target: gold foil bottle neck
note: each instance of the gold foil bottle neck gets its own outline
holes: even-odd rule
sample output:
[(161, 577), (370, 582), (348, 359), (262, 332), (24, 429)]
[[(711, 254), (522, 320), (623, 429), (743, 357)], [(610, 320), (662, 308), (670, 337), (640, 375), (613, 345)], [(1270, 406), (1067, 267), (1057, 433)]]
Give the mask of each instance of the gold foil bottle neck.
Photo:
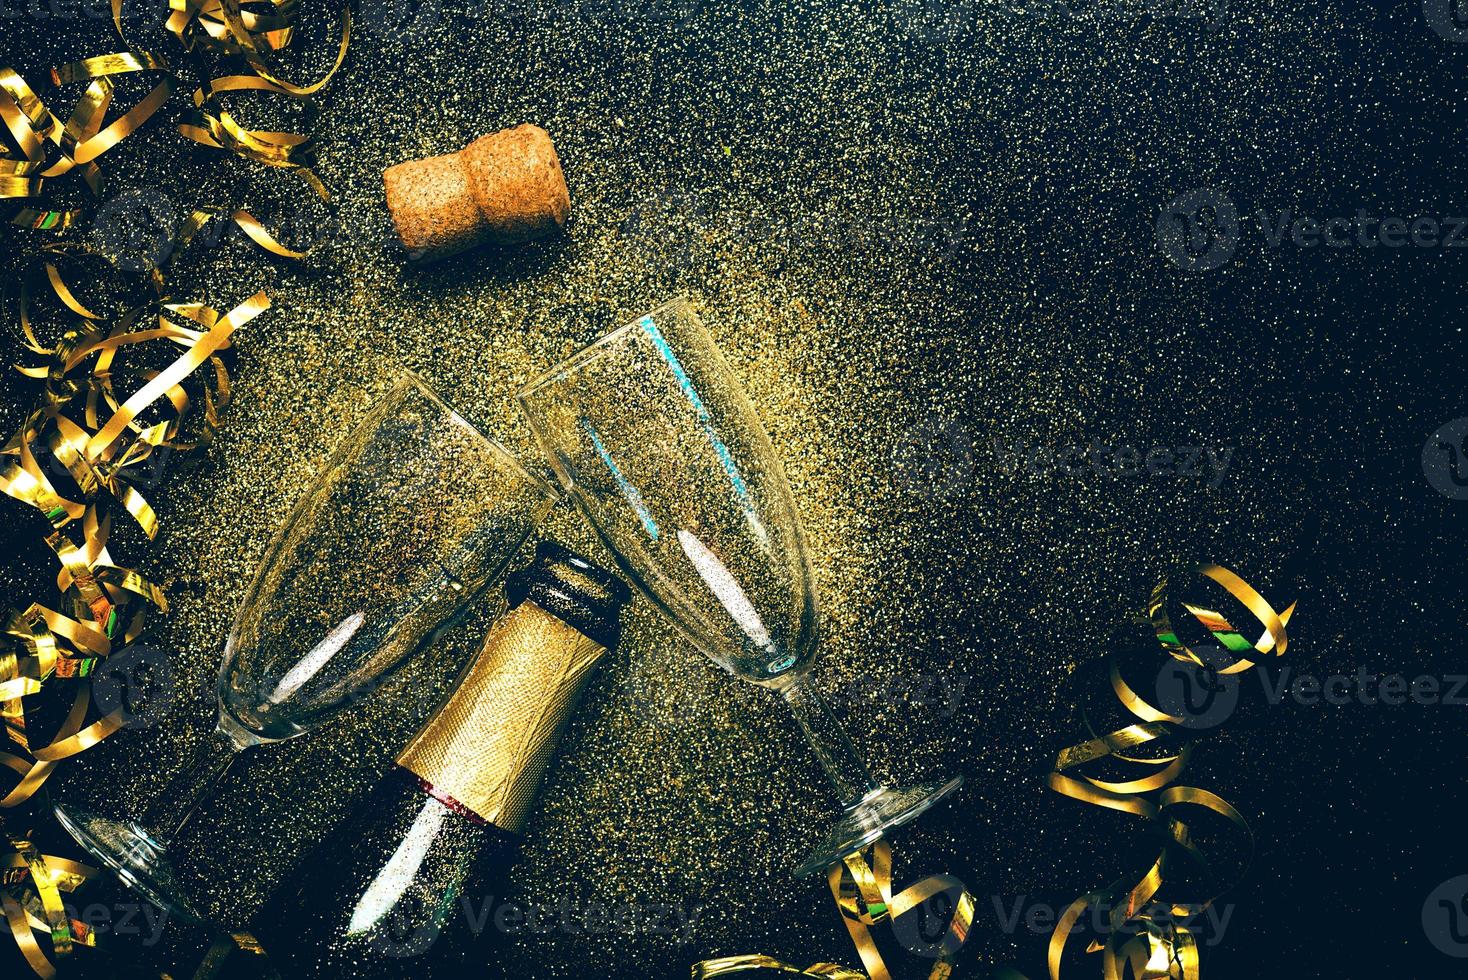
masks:
[(477, 658), (451, 696), (399, 756), (396, 763), (417, 776), (436, 797), (466, 809), (493, 825), (514, 832), (521, 831), (555, 748), (585, 684), (607, 648), (527, 599), (495, 622)]

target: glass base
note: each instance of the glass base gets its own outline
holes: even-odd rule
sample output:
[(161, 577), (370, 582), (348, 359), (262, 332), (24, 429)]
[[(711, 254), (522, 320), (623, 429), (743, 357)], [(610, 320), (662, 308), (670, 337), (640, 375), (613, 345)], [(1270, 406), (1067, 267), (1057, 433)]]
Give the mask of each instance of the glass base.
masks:
[(911, 821), (962, 785), (961, 776), (942, 784), (932, 784), (903, 788), (881, 788), (867, 795), (861, 802), (847, 810), (829, 830), (825, 839), (795, 870), (796, 877), (824, 870), (841, 861), (847, 856), (861, 851), (883, 837), (887, 831)]
[(175, 878), (166, 847), (154, 834), (132, 822), (120, 822), (58, 803), (52, 807), (58, 821), (82, 847), (106, 866), (127, 886), (170, 913), (193, 923), (203, 923), (203, 918), (192, 908)]

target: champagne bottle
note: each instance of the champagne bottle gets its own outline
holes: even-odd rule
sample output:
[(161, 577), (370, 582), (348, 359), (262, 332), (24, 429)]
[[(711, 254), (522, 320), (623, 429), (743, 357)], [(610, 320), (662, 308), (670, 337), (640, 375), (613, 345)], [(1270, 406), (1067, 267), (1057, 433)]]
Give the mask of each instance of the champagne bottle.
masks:
[(428, 965), (448, 976), (469, 968), (478, 935), (491, 917), (479, 900), (506, 871), (550, 757), (586, 681), (619, 634), (619, 612), (629, 595), (618, 579), (560, 546), (544, 541), (531, 565), (510, 577), (505, 588), (511, 609), (494, 624), (479, 654), (444, 703), (398, 757), (395, 765), (348, 822), (300, 865), (256, 919), (251, 929), (283, 976), (422, 977)]

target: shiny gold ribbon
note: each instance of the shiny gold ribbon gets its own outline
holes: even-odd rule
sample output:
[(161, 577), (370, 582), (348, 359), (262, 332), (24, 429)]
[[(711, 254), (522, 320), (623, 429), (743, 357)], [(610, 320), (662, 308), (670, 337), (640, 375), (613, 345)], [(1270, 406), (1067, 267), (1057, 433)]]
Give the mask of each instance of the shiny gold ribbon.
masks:
[[(1129, 972), (1137, 980), (1199, 980), (1197, 943), (1190, 929), (1170, 919), (1202, 913), (1246, 871), (1251, 857), (1243, 858), (1232, 881), (1217, 886), (1213, 894), (1187, 902), (1158, 902), (1169, 869), (1181, 860), (1206, 870), (1210, 865), (1193, 842), (1190, 827), (1180, 817), (1189, 807), (1217, 815), (1247, 838), (1250, 857), (1253, 845), (1252, 833), (1242, 815), (1226, 801), (1205, 789), (1176, 785), (1192, 754), (1191, 733), (1179, 729), (1180, 720), (1151, 704), (1126, 683), (1114, 659), (1107, 665), (1111, 689), (1122, 708), (1138, 722), (1067, 747), (1059, 752), (1046, 783), (1052, 790), (1081, 802), (1129, 813), (1159, 828), (1163, 851), (1140, 876), (1124, 876), (1105, 888), (1078, 898), (1062, 915), (1049, 941), (1047, 960), (1051, 980), (1059, 980), (1065, 952), (1085, 911), (1093, 907), (1108, 909), (1109, 930), (1105, 944), (1091, 941), (1086, 952), (1101, 952), (1104, 980), (1121, 980)], [(1288, 645), (1285, 628), (1296, 607), (1294, 603), (1278, 614), (1258, 592), (1235, 573), (1214, 563), (1197, 568), (1197, 574), (1218, 584), (1257, 618), (1265, 632), (1254, 642), (1244, 637), (1217, 611), (1183, 602), (1183, 606), (1234, 658), (1228, 665), (1210, 665), (1220, 674), (1235, 674), (1254, 666), (1256, 655), (1281, 655)], [(1168, 582), (1164, 579), (1153, 591), (1146, 611), (1163, 651), (1169, 656), (1200, 666), (1211, 666), (1177, 637), (1168, 612)], [(1136, 779), (1099, 779), (1077, 771), (1106, 758), (1142, 768)], [(1136, 753), (1137, 748), (1165, 740), (1181, 743), (1180, 748), (1148, 757)], [(1167, 908), (1169, 919), (1158, 923), (1151, 909)]]
[[(193, 90), (194, 111), (178, 126), (180, 134), (204, 146), (227, 151), (255, 162), (298, 172), (322, 201), (330, 201), (330, 194), (312, 169), (312, 140), (306, 135), (249, 129), (239, 123), (224, 105), (226, 95), (245, 93), (283, 96), (299, 100), (308, 99), (327, 85), (344, 63), (351, 37), (351, 10), (343, 4), (340, 46), (334, 64), (319, 80), (301, 86), (283, 79), (275, 54), (291, 42), (298, 0), (263, 0), (242, 5), (239, 0), (169, 0), (172, 11), (166, 25), (188, 52), (209, 51), (222, 56), (242, 58), (254, 73), (213, 77)], [(268, 250), (285, 258), (300, 258), (305, 254), (284, 246), (247, 212), (237, 212), (234, 220), (250, 239)]]
[[(223, 354), (236, 332), (271, 304), (263, 292), (227, 311), (172, 297), (168, 268), (211, 221), (229, 220), (255, 245), (283, 259), (301, 259), (306, 253), (283, 244), (248, 209), (201, 206), (175, 230), (169, 260), (148, 272), (121, 310), (104, 310), (81, 295), (79, 267), (89, 262), (114, 275), (117, 261), (79, 240), (56, 240), (32, 247), (14, 291), (20, 334), (32, 361), (16, 368), (42, 386), (36, 406), (0, 449), (0, 492), (40, 511), (52, 527), (45, 540), (58, 560), (56, 608), (36, 603), (0, 614), (0, 719), (11, 744), (0, 752), (0, 772), (15, 779), (0, 788), (0, 809), (21, 806), (36, 794), (59, 763), (88, 749), (124, 726), (122, 711), (97, 716), (87, 679), (100, 661), (142, 634), (148, 609), (167, 610), (162, 591), (140, 573), (117, 564), (107, 550), (114, 504), (153, 539), (159, 522), (139, 477), (174, 454), (190, 453), (210, 444), (232, 392)], [(79, 176), (96, 199), (102, 197), (101, 159), (157, 115), (177, 89), (194, 90), (194, 107), (178, 125), (184, 138), (266, 165), (297, 172), (323, 201), (329, 193), (310, 168), (310, 137), (249, 129), (224, 106), (238, 94), (309, 99), (335, 75), (345, 60), (352, 24), (345, 10), (339, 50), (331, 70), (315, 82), (297, 85), (282, 78), (277, 56), (292, 40), (298, 0), (171, 0), (166, 25), (182, 49), (168, 55), (135, 49), (123, 32), (122, 0), (111, 0), (113, 22), (125, 50), (75, 60), (50, 71), (52, 86), (82, 88), (64, 119), (50, 108), (63, 97), (40, 94), (14, 70), (0, 65), (0, 119), (9, 141), (0, 143), (0, 218), (39, 233), (63, 234), (76, 227), (89, 208), (51, 208), (44, 200), (54, 179)], [(59, 894), (82, 879), (54, 877), (65, 864), (50, 858), (51, 879), (39, 872), (48, 861), (16, 844), (30, 873), (21, 881), (14, 863), (1, 891), (5, 926), (35, 974), (52, 977), (56, 970), (37, 936), (45, 936), (55, 958), (90, 939), (85, 927), (59, 916)], [(58, 729), (40, 736), (28, 722), (26, 699), (67, 685), (71, 706)], [(144, 72), (158, 79), (137, 104), (114, 111), (117, 77)], [(164, 366), (123, 373), (133, 350), (176, 348)], [(61, 324), (53, 338), (42, 339), (36, 304), (51, 306)], [(229, 73), (213, 78), (210, 57), (234, 64)]]
[[(0, 154), (0, 203), (16, 202), (5, 221), (39, 231), (64, 231), (76, 225), (84, 209), (55, 210), (30, 203), (43, 195), (46, 181), (74, 171), (80, 173), (95, 196), (100, 196), (102, 175), (96, 161), (140, 128), (163, 107), (184, 79), (163, 55), (149, 51), (125, 50), (82, 59), (51, 70), (51, 82), (58, 87), (83, 82), (87, 86), (64, 123), (15, 70), (0, 66), (0, 119), (20, 152)], [(304, 100), (318, 93), (344, 64), (351, 36), (351, 12), (343, 6), (341, 42), (333, 66), (317, 81), (300, 86), (283, 78), (275, 55), (292, 41), (298, 1), (172, 0), (166, 25), (204, 81), (193, 90), (194, 111), (177, 125), (181, 135), (195, 142), (267, 165), (297, 171), (323, 201), (330, 201), (329, 192), (311, 168), (310, 136), (248, 129), (224, 108), (222, 99), (231, 93), (252, 92)], [(141, 101), (104, 126), (114, 96), (113, 76), (137, 72), (158, 72), (162, 77)], [(232, 219), (252, 242), (280, 257), (298, 259), (306, 254), (282, 244), (249, 210), (233, 210)], [(242, 58), (251, 73), (210, 78), (199, 57), (206, 52), (225, 58)], [(123, 0), (111, 0), (114, 25), (125, 43), (121, 14)]]
[[(0, 200), (39, 198), (46, 180), (78, 169), (95, 195), (100, 192), (100, 173), (95, 161), (138, 129), (163, 106), (175, 86), (166, 61), (150, 52), (119, 52), (75, 62), (52, 70), (52, 82), (58, 86), (85, 80), (88, 85), (65, 123), (52, 113), (26, 81), (11, 68), (0, 66), (0, 116), (20, 153), (0, 156)], [(134, 72), (159, 72), (165, 75), (143, 99), (104, 128), (103, 124), (114, 96), (113, 76)], [(42, 230), (62, 230), (74, 224), (80, 212), (56, 212), (24, 207), (9, 218), (14, 223)]]
[(692, 970), (693, 980), (708, 980), (715, 977), (753, 970), (770, 970), (800, 976), (820, 978), (824, 980), (868, 980), (865, 974), (831, 963), (817, 963), (803, 969), (799, 967), (765, 955), (753, 954), (712, 959), (695, 964)]
[[(59, 561), (56, 585), (67, 605), (57, 610), (34, 602), (24, 612), (10, 611), (0, 632), (0, 717), (17, 752), (0, 752), (0, 764), (15, 774), (17, 782), (0, 796), (0, 808), (16, 807), (33, 797), (61, 761), (81, 753), (124, 727), (122, 709), (94, 719), (90, 686), (85, 681), (98, 660), (137, 638), (145, 622), (144, 608), (168, 609), (161, 590), (137, 571), (116, 565), (107, 548), (112, 516), (106, 510), (109, 499), (122, 507), (151, 539), (158, 529), (153, 509), (130, 481), (137, 469), (163, 451), (186, 452), (209, 443), (229, 394), (228, 372), (218, 356), (238, 330), (271, 305), (261, 292), (224, 314), (204, 304), (169, 302), (161, 273), (149, 279), (156, 295), (108, 322), (78, 299), (61, 267), (88, 253), (83, 249), (58, 247), (42, 252), (45, 278), (54, 301), (74, 320), (52, 345), (42, 343), (29, 318), (30, 295), (22, 289), (21, 320), (28, 349), (48, 360), (24, 372), (44, 382), (42, 402), (0, 450), (0, 491), (43, 512), (55, 531), (45, 539)], [(54, 888), (35, 873), (28, 894), (4, 894), (5, 921), (24, 958), (39, 976), (53, 976), (54, 967), (35, 937), (34, 913), (27, 913), (27, 895), (41, 903), (54, 957), (68, 955), (73, 935), (63, 920), (58, 924)], [(73, 685), (71, 709), (46, 744), (38, 744), (27, 722), (25, 700), (54, 680)], [(115, 391), (119, 355), (149, 343), (176, 346), (180, 352), (164, 369), (141, 372), (142, 385), (125, 399)], [(202, 224), (197, 213), (179, 230), (180, 237)], [(36, 453), (43, 446), (55, 465), (43, 466)], [(190, 414), (200, 419), (192, 436), (184, 431)]]
[(0, 908), (22, 956), (38, 976), (48, 978), (56, 976), (56, 965), (46, 955), (36, 935), (44, 936), (56, 958), (68, 956), (76, 944), (95, 945), (95, 939), (86, 925), (69, 919), (61, 895), (72, 891), (97, 874), (97, 870), (66, 859), (43, 854), (27, 839), (8, 840), (8, 849), (0, 848)]
[(271, 963), (263, 947), (254, 935), (246, 931), (220, 933), (206, 951), (192, 976), (194, 980), (212, 980), (219, 975), (229, 961), (237, 952), (253, 958), (251, 972), (262, 980), (280, 980), (279, 975)]
[[(53, 262), (46, 263), (47, 275), (57, 300), (77, 317), (77, 325), (50, 348), (43, 345), (26, 323), (30, 349), (50, 355), (44, 402), (0, 450), (0, 491), (42, 511), (56, 531), (46, 539), (61, 565), (56, 584), (72, 608), (62, 611), (33, 603), (24, 613), (12, 613), (0, 637), (0, 710), (11, 738), (35, 760), (28, 765), (10, 765), (20, 780), (0, 801), (0, 806), (18, 806), (37, 791), (53, 764), (87, 749), (119, 729), (124, 722), (117, 712), (84, 725), (90, 703), (89, 688), (78, 686), (71, 712), (48, 745), (32, 746), (26, 723), (24, 700), (53, 677), (84, 678), (98, 658), (107, 657), (116, 641), (131, 643), (142, 629), (143, 617), (129, 608), (140, 603), (167, 611), (162, 591), (136, 571), (115, 565), (107, 549), (111, 515), (98, 516), (105, 494), (123, 506), (150, 538), (156, 533), (156, 516), (139, 491), (128, 482), (131, 472), (163, 450), (187, 450), (207, 443), (218, 422), (218, 409), (227, 399), (227, 372), (217, 356), (237, 330), (271, 305), (260, 292), (224, 315), (201, 304), (171, 304), (159, 298), (153, 306), (157, 327), (142, 328), (146, 320), (133, 310), (104, 330), (98, 317), (78, 301)], [(146, 383), (122, 401), (113, 389), (117, 353), (139, 343), (166, 341), (183, 348), (175, 360), (161, 371), (147, 373)], [(43, 444), (76, 489), (59, 489), (34, 452)], [(183, 439), (185, 412), (195, 400), (203, 407), (199, 438)], [(184, 382), (206, 363), (213, 363), (213, 388), (204, 380), (196, 397), (189, 394)], [(141, 422), (160, 402), (173, 411), (162, 422)], [(67, 533), (77, 524), (82, 529), (80, 544)]]
[(937, 955), (928, 980), (945, 980), (951, 975), (956, 958), (966, 940), (976, 911), (973, 898), (958, 879), (943, 873), (924, 878), (894, 896), (892, 886), (890, 845), (884, 838), (863, 851), (849, 856), (829, 869), (827, 882), (866, 972), (857, 971), (831, 963), (819, 963), (803, 968), (760, 954), (727, 957), (702, 961), (692, 967), (693, 980), (701, 980), (749, 970), (767, 969), (830, 980), (891, 980), (891, 975), (871, 933), (872, 927), (893, 923), (941, 894), (949, 894), (953, 910), (943, 936), (936, 945)]

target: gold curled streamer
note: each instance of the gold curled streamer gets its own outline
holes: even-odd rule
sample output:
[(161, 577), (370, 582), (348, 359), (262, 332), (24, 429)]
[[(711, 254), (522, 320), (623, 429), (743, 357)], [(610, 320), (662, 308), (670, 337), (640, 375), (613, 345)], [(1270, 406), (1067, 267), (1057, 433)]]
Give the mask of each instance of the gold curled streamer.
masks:
[(0, 854), (0, 869), (6, 872), (0, 883), (0, 903), (8, 926), (23, 957), (39, 977), (56, 976), (56, 966), (45, 954), (35, 936), (38, 932), (46, 936), (56, 958), (69, 956), (76, 944), (93, 945), (95, 941), (84, 923), (69, 920), (61, 897), (97, 875), (96, 869), (62, 858), (42, 854), (28, 839), (8, 840), (8, 851)]
[[(1178, 736), (1180, 720), (1152, 706), (1126, 684), (1114, 662), (1109, 665), (1110, 683), (1117, 700), (1138, 722), (1063, 748), (1046, 779), (1050, 789), (1083, 802), (1129, 813), (1160, 827), (1165, 846), (1141, 876), (1123, 876), (1103, 889), (1079, 897), (1061, 914), (1047, 947), (1047, 967), (1051, 980), (1059, 980), (1065, 952), (1087, 908), (1108, 908), (1109, 930), (1105, 944), (1092, 940), (1086, 952), (1100, 952), (1104, 980), (1199, 980), (1198, 944), (1190, 928), (1171, 919), (1204, 911), (1245, 873), (1252, 857), (1242, 860), (1232, 881), (1215, 884), (1214, 894), (1189, 903), (1167, 902), (1168, 920), (1159, 923), (1151, 910), (1174, 862), (1183, 859), (1208, 870), (1208, 862), (1193, 843), (1190, 828), (1178, 815), (1182, 807), (1195, 807), (1216, 814), (1247, 837), (1251, 857), (1254, 837), (1245, 819), (1231, 804), (1204, 788), (1176, 785), (1191, 756), (1192, 746), (1185, 741), (1178, 750), (1150, 758), (1134, 754), (1135, 749)], [(830, 889), (866, 968), (865, 974), (825, 962), (805, 969), (765, 955), (732, 956), (695, 963), (691, 975), (697, 980), (757, 969), (844, 980), (891, 980), (870, 933), (870, 926), (898, 918), (945, 890), (956, 894), (955, 910), (930, 979), (949, 978), (973, 917), (973, 897), (950, 875), (934, 875), (894, 896), (891, 890), (891, 851), (883, 839), (866, 852), (849, 857), (829, 871)], [(1253, 644), (1243, 639), (1220, 613), (1189, 605), (1184, 606), (1229, 650), (1279, 655), (1287, 645), (1286, 626), (1297, 605), (1277, 614), (1260, 594), (1230, 570), (1211, 564), (1198, 567), (1198, 574), (1219, 584), (1260, 620), (1265, 633)], [(1165, 653), (1203, 666), (1205, 661), (1178, 640), (1167, 617), (1165, 580), (1154, 591), (1147, 610)], [(1156, 770), (1132, 780), (1105, 780), (1072, 771), (1107, 758)], [(1027, 980), (1019, 971), (1004, 967), (995, 975), (1006, 980)], [(1248, 668), (1247, 658), (1241, 656), (1220, 674)]]
[[(254, 74), (222, 76), (210, 79), (193, 91), (193, 116), (178, 125), (179, 132), (190, 140), (270, 166), (292, 169), (301, 175), (322, 200), (330, 201), (329, 192), (311, 167), (311, 139), (304, 135), (247, 129), (222, 107), (220, 96), (230, 93), (255, 92), (307, 100), (327, 85), (343, 65), (350, 43), (352, 21), (349, 6), (342, 6), (342, 35), (334, 64), (318, 81), (301, 86), (283, 79), (274, 54), (289, 44), (294, 30), (296, 0), (260, 0), (257, 6), (269, 6), (270, 15), (244, 10), (238, 0), (174, 0), (166, 27), (188, 51), (208, 50), (221, 55), (242, 57)], [(272, 253), (289, 259), (305, 254), (284, 247), (253, 218), (241, 222), (237, 213), (236, 221), (250, 239)]]
[[(5, 612), (0, 633), (0, 717), (15, 751), (0, 751), (0, 771), (15, 775), (15, 784), (0, 788), (0, 808), (18, 807), (35, 796), (60, 761), (84, 751), (123, 726), (120, 712), (87, 723), (92, 707), (87, 679), (98, 661), (141, 635), (149, 608), (167, 611), (162, 591), (138, 572), (117, 564), (106, 550), (113, 503), (122, 507), (151, 539), (158, 519), (140, 488), (144, 467), (209, 445), (231, 397), (229, 374), (221, 357), (232, 333), (270, 305), (262, 292), (224, 314), (204, 304), (171, 301), (164, 267), (150, 270), (144, 279), (152, 294), (118, 315), (101, 314), (74, 292), (66, 263), (91, 256), (115, 262), (75, 238), (34, 246), (19, 285), (17, 310), (24, 346), (42, 362), (15, 366), (43, 386), (39, 403), (0, 450), (0, 492), (40, 511), (52, 527), (46, 543), (57, 556), (60, 602)], [(100, 200), (103, 174), (98, 161), (150, 121), (185, 84), (179, 65), (193, 69), (198, 113), (180, 124), (181, 135), (252, 160), (298, 171), (323, 201), (328, 190), (309, 168), (309, 136), (248, 130), (219, 106), (222, 94), (253, 91), (302, 99), (320, 90), (344, 63), (352, 27), (344, 10), (341, 44), (330, 72), (309, 86), (283, 80), (275, 56), (291, 42), (298, 1), (171, 0), (166, 26), (182, 43), (182, 58), (141, 50), (127, 42), (122, 23), (122, 0), (111, 0), (113, 22), (124, 50), (71, 61), (50, 71), (52, 86), (82, 85), (69, 113), (59, 114), (16, 71), (0, 65), (0, 118), (10, 142), (0, 147), (0, 219), (36, 232), (64, 233), (77, 226), (89, 209), (52, 207), (44, 200), (54, 179), (78, 176)], [(38, 875), (30, 890), (3, 889), (5, 922), (22, 955), (39, 976), (56, 973), (31, 927), (47, 936), (56, 957), (91, 938), (85, 931), (58, 931), (54, 890)], [(210, 208), (194, 211), (175, 234), (171, 263), (206, 222), (226, 214), (253, 244), (283, 259), (301, 259), (306, 252), (287, 247), (246, 209)], [(182, 349), (165, 369), (138, 371), (144, 385), (127, 398), (119, 397), (113, 383), (130, 351), (159, 340)], [(29, 728), (25, 700), (61, 683), (73, 684), (71, 708), (59, 729), (44, 737)], [(69, 320), (48, 344), (38, 337), (30, 304), (46, 292)], [(117, 77), (152, 72), (159, 78), (137, 103), (114, 113)], [(249, 71), (209, 82), (204, 52), (243, 59)], [(29, 272), (44, 268), (46, 287), (33, 286)]]
[(31, 842), (22, 840), (11, 843), (30, 872), (30, 880), (38, 895), (50, 933), (53, 951), (59, 956), (68, 955), (72, 949), (72, 938), (67, 917), (57, 885), (47, 867), (44, 859)]
[(270, 302), (263, 292), (257, 294), (221, 320), (183, 355), (124, 403), (101, 429), (91, 437), (86, 446), (87, 455), (95, 459), (113, 447), (125, 428), (145, 409), (162, 396), (170, 388), (201, 365), (209, 356), (226, 344), (234, 329), (264, 310)]
[(709, 980), (716, 977), (757, 969), (770, 970), (801, 976), (820, 978), (824, 980), (868, 980), (865, 974), (831, 963), (817, 963), (803, 969), (792, 964), (761, 954), (752, 954), (711, 959), (695, 964), (692, 969), (692, 980)]
[[(1101, 890), (1081, 896), (1061, 915), (1047, 947), (1047, 966), (1051, 980), (1059, 980), (1065, 952), (1085, 911), (1092, 907), (1109, 909), (1109, 931), (1105, 943), (1091, 942), (1086, 952), (1101, 952), (1103, 980), (1121, 980), (1128, 972), (1137, 980), (1199, 980), (1197, 941), (1188, 927), (1171, 920), (1158, 922), (1151, 911), (1175, 861), (1183, 858), (1207, 871), (1212, 868), (1192, 841), (1190, 829), (1177, 815), (1180, 808), (1193, 806), (1218, 815), (1248, 839), (1247, 853), (1232, 880), (1214, 885), (1214, 894), (1188, 903), (1162, 903), (1172, 916), (1194, 915), (1206, 909), (1246, 872), (1253, 852), (1253, 836), (1246, 820), (1232, 805), (1208, 790), (1176, 784), (1191, 757), (1190, 734), (1178, 728), (1182, 721), (1153, 706), (1126, 684), (1114, 659), (1107, 665), (1110, 685), (1117, 702), (1139, 722), (1060, 750), (1046, 781), (1052, 790), (1082, 802), (1129, 813), (1158, 827), (1165, 846), (1141, 876), (1123, 876)], [(1198, 566), (1197, 574), (1218, 584), (1254, 615), (1265, 631), (1258, 641), (1249, 642), (1218, 612), (1186, 603), (1182, 605), (1236, 658), (1217, 673), (1237, 673), (1254, 665), (1248, 655), (1282, 654), (1288, 643), (1285, 628), (1296, 607), (1294, 603), (1278, 614), (1258, 592), (1235, 573), (1214, 563)], [(1165, 654), (1203, 667), (1209, 664), (1177, 637), (1167, 612), (1168, 582), (1164, 579), (1153, 591), (1146, 612)], [(1161, 769), (1141, 778), (1124, 781), (1103, 780), (1074, 772), (1087, 764), (1106, 758)], [(1153, 758), (1127, 754), (1132, 750), (1170, 737), (1184, 741), (1179, 751)]]
[(252, 933), (245, 931), (220, 933), (205, 953), (193, 976), (193, 980), (211, 980), (218, 976), (232, 956), (238, 952), (254, 958), (252, 972), (263, 980), (280, 980), (280, 976), (271, 963), (262, 945)]
[(55, 967), (45, 956), (33, 935), (33, 930), (23, 907), (7, 892), (0, 892), (0, 901), (3, 905), (6, 921), (22, 955), (37, 975), (48, 980), (56, 975)]
[[(344, 62), (349, 45), (351, 33), (350, 7), (342, 6), (343, 25), (338, 53), (334, 63), (322, 78), (305, 86), (296, 85), (281, 78), (272, 53), (278, 46), (269, 40), (270, 32), (265, 33), (266, 43), (261, 43), (261, 39), (244, 21), (239, 0), (221, 0), (220, 7), (225, 22), (229, 27), (232, 41), (257, 74), (283, 91), (297, 97), (309, 96), (319, 91), (333, 78)], [(279, 9), (294, 6), (294, 0), (270, 0)]]
[[(119, 52), (75, 62), (52, 70), (52, 80), (57, 86), (82, 80), (89, 83), (65, 124), (58, 118), (19, 74), (9, 67), (0, 67), (0, 116), (20, 152), (20, 157), (0, 155), (0, 199), (36, 198), (42, 194), (45, 178), (57, 177), (78, 168), (95, 194), (100, 191), (100, 174), (94, 162), (137, 130), (162, 107), (173, 90), (174, 80), (164, 59), (148, 52)], [(113, 97), (112, 75), (144, 71), (164, 72), (164, 76), (142, 100), (104, 128), (102, 124)], [(75, 215), (24, 207), (9, 218), (10, 222), (46, 230), (62, 230), (74, 223)]]
[[(25, 80), (10, 68), (0, 68), (0, 117), (21, 153), (0, 153), (0, 201), (20, 201), (42, 197), (46, 180), (77, 170), (98, 198), (102, 176), (96, 160), (130, 136), (162, 108), (183, 79), (163, 54), (130, 49), (81, 59), (52, 69), (49, 78), (56, 87), (83, 81), (88, 85), (65, 122), (52, 113)], [(238, 0), (171, 0), (171, 11), (165, 23), (206, 80), (208, 72), (197, 62), (200, 51), (244, 60), (251, 74), (225, 76), (206, 81), (194, 90), (195, 116), (177, 124), (181, 136), (259, 162), (298, 171), (322, 200), (331, 200), (328, 190), (310, 167), (311, 140), (308, 136), (246, 129), (219, 106), (218, 97), (226, 92), (257, 91), (305, 101), (325, 87), (342, 67), (349, 49), (352, 23), (349, 7), (342, 7), (342, 36), (332, 67), (317, 81), (302, 86), (283, 79), (275, 56), (292, 40), (298, 0), (256, 0), (253, 6), (269, 8), (269, 14), (245, 9)], [(163, 77), (143, 99), (103, 127), (113, 96), (112, 76), (137, 72), (159, 72)], [(56, 210), (28, 205), (13, 207), (5, 221), (40, 231), (63, 231), (74, 226), (84, 212), (80, 209)], [(299, 259), (306, 253), (286, 247), (244, 210), (235, 219), (250, 240), (280, 258)], [(122, 25), (122, 0), (111, 0), (113, 20), (119, 39), (128, 42)]]
[(869, 930), (883, 922), (891, 924), (943, 892), (952, 896), (953, 910), (928, 980), (946, 980), (966, 939), (976, 911), (972, 896), (958, 879), (946, 874), (936, 874), (920, 880), (894, 896), (891, 886), (891, 846), (884, 838), (863, 851), (849, 856), (829, 869), (828, 882), (832, 895), (865, 968), (865, 973), (830, 963), (819, 963), (803, 969), (780, 960), (759, 954), (732, 956), (702, 961), (692, 966), (692, 977), (698, 980), (761, 968), (832, 980), (891, 980), (891, 975)]
[[(46, 540), (60, 563), (55, 583), (70, 607), (59, 610), (33, 603), (24, 613), (9, 612), (0, 636), (0, 711), (11, 739), (24, 754), (0, 752), (0, 761), (18, 780), (0, 799), (0, 807), (16, 807), (33, 797), (60, 761), (81, 753), (121, 729), (126, 721), (121, 708), (87, 724), (92, 705), (90, 685), (83, 683), (97, 659), (108, 655), (117, 643), (131, 643), (141, 631), (145, 615), (133, 606), (167, 607), (162, 592), (137, 571), (115, 565), (107, 547), (111, 513), (99, 514), (105, 493), (122, 505), (151, 537), (157, 526), (151, 508), (127, 481), (129, 471), (163, 449), (187, 449), (206, 444), (218, 422), (217, 410), (229, 401), (228, 374), (217, 354), (229, 344), (232, 334), (271, 305), (263, 291), (223, 314), (205, 305), (152, 302), (157, 328), (137, 309), (123, 315), (109, 331), (96, 328), (102, 319), (75, 297), (57, 263), (45, 266), (53, 295), (79, 322), (48, 348), (28, 330), (29, 348), (49, 355), (43, 403), (0, 450), (0, 490), (43, 511), (56, 529)], [(143, 372), (147, 382), (132, 397), (119, 401), (112, 390), (116, 354), (158, 340), (182, 347), (180, 355), (164, 370)], [(50, 678), (71, 678), (75, 684), (71, 710), (46, 745), (35, 745), (27, 726), (24, 698), (38, 693)], [(7, 895), (5, 922), (24, 958), (39, 976), (54, 976), (54, 968), (36, 938), (24, 901)], [(54, 891), (34, 875), (31, 891), (45, 913), (53, 956), (67, 956), (75, 937), (58, 923)], [(32, 448), (44, 444), (75, 486), (63, 497)], [(202, 434), (190, 444), (182, 439), (184, 415), (195, 402), (202, 407)], [(192, 400), (182, 385), (205, 364), (214, 365)], [(173, 410), (167, 421), (143, 425), (139, 419), (162, 403)], [(202, 328), (183, 327), (171, 315)], [(70, 535), (80, 525), (80, 543)]]

